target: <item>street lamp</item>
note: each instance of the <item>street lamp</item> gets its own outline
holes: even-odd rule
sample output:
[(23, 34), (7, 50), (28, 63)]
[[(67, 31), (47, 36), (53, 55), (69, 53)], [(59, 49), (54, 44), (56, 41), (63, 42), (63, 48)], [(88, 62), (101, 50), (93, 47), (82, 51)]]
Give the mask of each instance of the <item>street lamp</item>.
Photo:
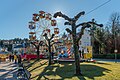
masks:
[(114, 38), (115, 50), (114, 49), (115, 57), (115, 62), (117, 62), (117, 51), (118, 53), (117, 49), (116, 38), (116, 34), (115, 33), (116, 31), (114, 26)]

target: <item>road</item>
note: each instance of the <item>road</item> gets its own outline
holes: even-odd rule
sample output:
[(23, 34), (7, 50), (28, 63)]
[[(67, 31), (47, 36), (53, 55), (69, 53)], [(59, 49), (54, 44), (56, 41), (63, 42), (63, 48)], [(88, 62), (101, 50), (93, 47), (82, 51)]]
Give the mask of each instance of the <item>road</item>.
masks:
[(0, 62), (0, 80), (17, 80), (16, 75), (17, 69), (17, 65), (12, 62), (7, 62), (9, 61), (5, 62)]

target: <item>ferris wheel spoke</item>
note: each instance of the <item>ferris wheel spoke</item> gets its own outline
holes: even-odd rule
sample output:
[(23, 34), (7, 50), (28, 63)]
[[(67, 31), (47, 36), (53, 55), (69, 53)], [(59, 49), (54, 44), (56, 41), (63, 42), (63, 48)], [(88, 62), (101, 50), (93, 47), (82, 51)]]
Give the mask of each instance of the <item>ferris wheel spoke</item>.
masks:
[(46, 25), (44, 20), (41, 20), (41, 24), (45, 27), (43, 28), (46, 28)]
[[(58, 34), (60, 32), (58, 31), (59, 29), (55, 27), (55, 28), (51, 26), (56, 26), (57, 25), (58, 27), (56, 20), (54, 19), (52, 19), (52, 15), (49, 13), (43, 11), (39, 11), (39, 12), (40, 13), (36, 14), (37, 13), (33, 14), (33, 19), (32, 17), (33, 21), (34, 22), (31, 22), (29, 26), (31, 27), (29, 27), (30, 29), (30, 34), (29, 32), (31, 40), (35, 40), (33, 39), (40, 40), (45, 40), (45, 37), (44, 39), (43, 34), (45, 34), (45, 33), (49, 36), (47, 37), (51, 37), (52, 34), (50, 33), (53, 32), (54, 34)], [(33, 25), (34, 28), (32, 28)]]

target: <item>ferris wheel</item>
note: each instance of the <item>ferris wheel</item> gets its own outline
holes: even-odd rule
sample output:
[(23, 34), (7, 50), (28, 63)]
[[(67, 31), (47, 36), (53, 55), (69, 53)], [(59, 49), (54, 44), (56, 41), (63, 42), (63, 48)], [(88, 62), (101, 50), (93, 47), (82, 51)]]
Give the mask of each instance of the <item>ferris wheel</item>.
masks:
[(29, 28), (30, 30), (29, 35), (29, 39), (32, 40), (44, 40), (43, 34), (44, 36), (45, 32), (49, 38), (50, 37), (53, 31), (53, 34), (55, 34), (54, 40), (57, 40), (58, 39), (59, 29), (57, 26), (57, 21), (54, 19), (53, 19), (51, 14), (43, 11), (39, 11), (39, 12), (37, 15), (36, 13), (34, 14), (33, 15), (32, 21), (29, 22)]

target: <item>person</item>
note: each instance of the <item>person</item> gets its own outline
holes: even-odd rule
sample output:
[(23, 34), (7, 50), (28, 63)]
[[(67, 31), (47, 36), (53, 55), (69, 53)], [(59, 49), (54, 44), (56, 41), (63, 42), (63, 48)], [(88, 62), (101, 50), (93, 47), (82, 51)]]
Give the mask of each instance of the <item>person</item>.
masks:
[(12, 61), (11, 54), (9, 54), (9, 61), (11, 62)]
[(60, 54), (59, 54), (57, 59), (62, 58), (67, 58), (68, 56), (68, 55), (63, 49)]
[(63, 51), (63, 58), (67, 58), (68, 57), (68, 53), (65, 51)]
[(13, 63), (14, 60), (14, 55), (12, 53), (11, 57)]
[(87, 58), (87, 56), (84, 56), (88, 53), (88, 49), (89, 48), (85, 47), (83, 53), (84, 54), (83, 58)]
[(83, 47), (80, 45), (79, 46), (79, 57), (82, 58)]
[(17, 62), (17, 56), (18, 55), (14, 54), (14, 59), (16, 65)]
[(82, 48), (81, 57), (82, 58), (84, 58), (84, 48)]
[(21, 55), (18, 55), (18, 64), (21, 64)]

